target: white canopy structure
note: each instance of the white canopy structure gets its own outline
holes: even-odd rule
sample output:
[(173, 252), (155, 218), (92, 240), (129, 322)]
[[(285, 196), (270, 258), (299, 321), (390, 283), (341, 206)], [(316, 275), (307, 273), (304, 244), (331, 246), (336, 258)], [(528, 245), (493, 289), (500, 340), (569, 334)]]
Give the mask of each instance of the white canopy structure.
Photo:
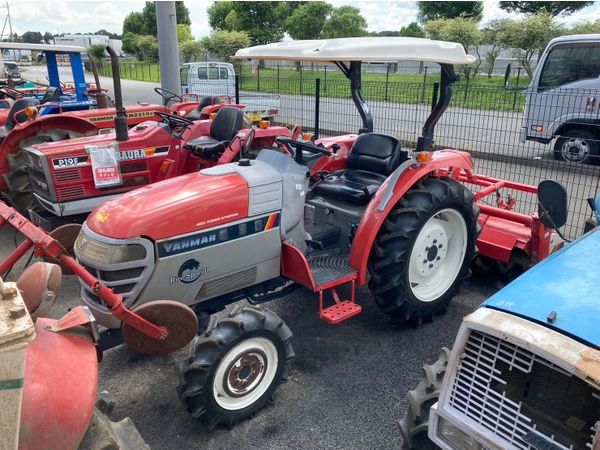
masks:
[(397, 61), (402, 60), (413, 61), (436, 62), (442, 64), (471, 64), (477, 59), (473, 56), (466, 53), (462, 45), (458, 43), (419, 38), (397, 37), (357, 37), (355, 38), (345, 38), (321, 40), (310, 40), (288, 41), (256, 46), (238, 50), (232, 58), (237, 59), (310, 61), (316, 62), (339, 61), (343, 62), (360, 61)]
[(88, 51), (83, 47), (78, 46), (62, 45), (36, 44), (24, 43), (4, 42), (0, 42), (0, 49), (7, 50), (17, 49), (19, 50), (46, 51), (58, 53), (85, 53)]

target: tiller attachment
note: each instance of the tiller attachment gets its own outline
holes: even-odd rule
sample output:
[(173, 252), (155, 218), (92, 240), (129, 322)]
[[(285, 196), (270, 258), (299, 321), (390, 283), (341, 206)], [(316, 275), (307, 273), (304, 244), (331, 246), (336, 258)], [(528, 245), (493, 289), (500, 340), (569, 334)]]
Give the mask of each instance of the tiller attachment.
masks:
[[(70, 225), (56, 229), (53, 236), (29, 221), (15, 210), (4, 203), (0, 201), (0, 228), (8, 223), (26, 238), (4, 262), (0, 263), (0, 277), (5, 275), (10, 268), (33, 247), (34, 255), (59, 264), (63, 272), (75, 274), (94, 291), (110, 310), (113, 315), (123, 322), (123, 337), (128, 346), (142, 353), (157, 355), (161, 355), (173, 352), (187, 345), (196, 335), (198, 324), (196, 314), (187, 306), (172, 301), (156, 301), (141, 306), (134, 311), (127, 309), (122, 302), (122, 297), (98, 281), (69, 254), (66, 245), (70, 250), (76, 237), (76, 228)], [(24, 291), (28, 309), (40, 315), (46, 313), (52, 305), (60, 287), (57, 277), (56, 269), (50, 264), (37, 263), (24, 272), (19, 282), (19, 289)]]

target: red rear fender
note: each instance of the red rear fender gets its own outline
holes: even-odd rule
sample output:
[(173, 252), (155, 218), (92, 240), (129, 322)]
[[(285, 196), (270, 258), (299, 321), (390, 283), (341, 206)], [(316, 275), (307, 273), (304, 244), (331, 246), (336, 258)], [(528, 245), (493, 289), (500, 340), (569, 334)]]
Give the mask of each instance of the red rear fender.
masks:
[[(358, 271), (358, 282), (363, 285), (366, 281), (366, 270), (368, 258), (375, 238), (385, 219), (396, 204), (404, 195), (419, 179), (429, 176), (446, 176), (448, 167), (469, 170), (473, 170), (474, 166), (468, 153), (450, 150), (432, 152), (432, 160), (417, 167), (409, 167), (401, 174), (394, 186), (390, 186), (393, 175), (388, 178), (378, 190), (369, 204), (363, 216), (354, 239), (350, 257), (350, 266)], [(388, 188), (393, 189), (391, 197), (380, 212), (379, 208)]]

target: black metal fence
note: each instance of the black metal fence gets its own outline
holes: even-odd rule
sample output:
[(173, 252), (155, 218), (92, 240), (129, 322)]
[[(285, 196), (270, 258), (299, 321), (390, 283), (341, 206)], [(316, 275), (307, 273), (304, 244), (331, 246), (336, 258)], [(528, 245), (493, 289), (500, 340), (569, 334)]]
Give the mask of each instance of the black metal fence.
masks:
[[(476, 165), (477, 173), (524, 184), (536, 185), (544, 179), (553, 179), (562, 183), (568, 190), (570, 211), (569, 222), (562, 232), (572, 238), (582, 235), (585, 220), (591, 215), (586, 199), (599, 193), (600, 171), (595, 165), (600, 153), (595, 123), (599, 123), (597, 99), (594, 111), (585, 119), (576, 119), (577, 114), (585, 111), (585, 106), (574, 100), (573, 90), (546, 93), (546, 106), (538, 107), (545, 121), (538, 126), (548, 126), (552, 117), (572, 116), (570, 127), (561, 131), (566, 138), (553, 139), (547, 144), (530, 141), (520, 142), (520, 127), (537, 125), (525, 121), (524, 110), (526, 98), (521, 90), (462, 82), (455, 85), (451, 104), (435, 128), (436, 149), (453, 148), (470, 152)], [(361, 119), (351, 98), (349, 81), (345, 80), (242, 76), (237, 83), (241, 91), (255, 91), (280, 94), (280, 113), (274, 120), (277, 124), (289, 126), (300, 125), (306, 130), (315, 131), (320, 138), (356, 132), (362, 127)], [(363, 93), (373, 116), (374, 131), (395, 135), (400, 139), (405, 149), (414, 149), (435, 97), (437, 86), (432, 80), (421, 83), (363, 81)], [(517, 199), (517, 211), (530, 214), (537, 210), (537, 201), (532, 195), (506, 191), (499, 193), (505, 197), (509, 194)], [(579, 151), (588, 154), (586, 164), (564, 161), (560, 151), (564, 147), (567, 155)], [(587, 129), (587, 139), (582, 144), (581, 135), (573, 130)], [(588, 92), (589, 97), (600, 98), (595, 92)]]

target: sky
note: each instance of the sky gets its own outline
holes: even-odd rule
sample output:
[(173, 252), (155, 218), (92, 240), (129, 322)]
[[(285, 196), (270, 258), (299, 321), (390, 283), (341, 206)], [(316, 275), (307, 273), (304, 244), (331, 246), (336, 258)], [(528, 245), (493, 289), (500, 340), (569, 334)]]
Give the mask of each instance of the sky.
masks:
[[(20, 35), (27, 31), (49, 32), (52, 34), (93, 32), (104, 29), (110, 32), (121, 34), (123, 19), (132, 12), (141, 12), (146, 1), (46, 1), (10, 0), (0, 2), (0, 20), (3, 25), (3, 35), (7, 36), (9, 32), (8, 11), (10, 11), (10, 23), (12, 30)], [(329, 1), (335, 7), (350, 5), (359, 8), (361, 13), (368, 23), (368, 31), (398, 30), (416, 20), (417, 10), (416, 1)], [(185, 4), (189, 10), (192, 23), (192, 33), (196, 39), (209, 35), (211, 31), (208, 24), (206, 9), (214, 1), (187, 0)], [(600, 18), (600, 2), (596, 2), (591, 6), (586, 8), (578, 13), (566, 18), (557, 18), (558, 22), (572, 23), (585, 20), (595, 21)], [(497, 1), (485, 1), (483, 23), (495, 18), (519, 18), (514, 14), (509, 14), (499, 8)]]

